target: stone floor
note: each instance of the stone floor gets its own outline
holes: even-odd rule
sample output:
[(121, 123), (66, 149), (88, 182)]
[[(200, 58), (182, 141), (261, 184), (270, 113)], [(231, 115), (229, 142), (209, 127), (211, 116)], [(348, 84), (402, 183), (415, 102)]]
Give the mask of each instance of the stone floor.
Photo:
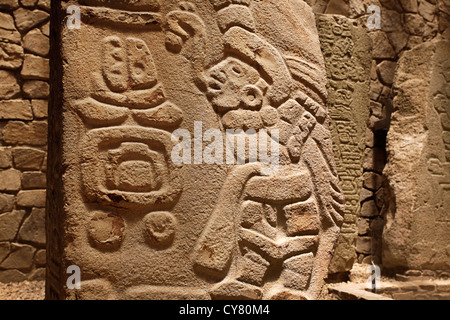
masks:
[(408, 275), (397, 275), (394, 279), (385, 277), (381, 277), (380, 281), (380, 285), (375, 294), (365, 287), (370, 274), (368, 265), (355, 264), (350, 274), (350, 281), (341, 283), (328, 284), (328, 295), (326, 298), (332, 300), (450, 300), (450, 281), (447, 276), (446, 279), (433, 278), (422, 274), (414, 276)]
[(31, 282), (25, 281), (26, 282), (14, 283), (0, 283), (0, 300), (43, 300), (45, 295), (45, 281), (35, 281)]

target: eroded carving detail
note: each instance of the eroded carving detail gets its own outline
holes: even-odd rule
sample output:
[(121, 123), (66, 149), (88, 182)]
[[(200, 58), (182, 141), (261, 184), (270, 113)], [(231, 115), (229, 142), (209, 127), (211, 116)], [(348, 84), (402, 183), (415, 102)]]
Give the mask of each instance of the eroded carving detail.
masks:
[(317, 21), (322, 49), (327, 67), (328, 77), (328, 107), (332, 123), (334, 154), (341, 186), (345, 196), (345, 208), (344, 223), (341, 230), (341, 235), (330, 268), (331, 273), (350, 271), (356, 256), (355, 248), (357, 233), (356, 221), (360, 211), (360, 194), (362, 186), (363, 166), (363, 159), (365, 144), (365, 134), (366, 122), (369, 116), (369, 74), (370, 66), (368, 58), (364, 60), (359, 53), (364, 50), (370, 52), (367, 39), (357, 31), (359, 27), (354, 25), (351, 20), (338, 16), (318, 16)]
[[(443, 150), (441, 150), (442, 156), (438, 158), (430, 157), (428, 161), (428, 170), (439, 184), (441, 188), (442, 196), (444, 203), (444, 208), (448, 208), (449, 204), (450, 180), (450, 89), (450, 64), (446, 58), (441, 58), (437, 62), (439, 73), (435, 77), (440, 76), (439, 80), (444, 78), (446, 82), (439, 87), (432, 93), (433, 99), (432, 103), (440, 121), (441, 126)], [(443, 212), (438, 219), (441, 221), (450, 221), (450, 218)]]
[[(101, 72), (94, 73), (93, 82), (95, 89), (91, 97), (74, 103), (74, 108), (86, 125), (88, 130), (81, 144), (82, 156), (82, 175), (85, 195), (90, 202), (98, 203), (104, 206), (130, 209), (137, 208), (152, 210), (170, 209), (175, 205), (181, 194), (181, 184), (169, 155), (173, 146), (170, 132), (178, 127), (183, 119), (183, 111), (166, 99), (162, 86), (158, 82), (156, 67), (147, 44), (141, 39), (112, 36), (104, 38), (102, 53), (103, 61)], [(90, 234), (95, 244), (111, 241), (97, 231), (100, 222), (94, 221)], [(152, 230), (152, 239), (158, 239), (156, 243), (163, 242)], [(174, 223), (170, 228), (176, 228)], [(95, 246), (101, 249), (105, 246)]]
[[(327, 154), (329, 146), (322, 139), (329, 134), (324, 124), (327, 117), (322, 98), (327, 96), (324, 90), (310, 75), (315, 68), (295, 57), (285, 56), (262, 37), (253, 32), (253, 19), (250, 11), (252, 1), (232, 1), (211, 1), (219, 14), (219, 27), (222, 32), (225, 46), (224, 57), (213, 66), (197, 65), (198, 61), (205, 63), (205, 57), (202, 53), (196, 57), (193, 68), (200, 71), (197, 76), (203, 83), (198, 86), (204, 90), (215, 111), (220, 117), (224, 129), (267, 129), (269, 133), (275, 129), (280, 130), (280, 139), (271, 143), (279, 143), (282, 167), (276, 175), (265, 177), (261, 175), (262, 164), (250, 164), (236, 167), (229, 175), (220, 193), (218, 203), (194, 251), (195, 267), (198, 274), (215, 278), (220, 282), (209, 292), (213, 298), (278, 298), (286, 296), (302, 299), (314, 297), (319, 282), (310, 276), (317, 267), (314, 263), (315, 256), (323, 254), (319, 245), (319, 236), (336, 231), (342, 222), (343, 198), (337, 185), (337, 178)], [(190, 48), (204, 44), (203, 31), (192, 27), (192, 21), (200, 29), (203, 23), (199, 17), (194, 18), (196, 12), (177, 12), (168, 14), (182, 19), (168, 25), (169, 50), (185, 55), (185, 42)], [(299, 83), (306, 83), (312, 91), (318, 93), (313, 98), (300, 89)], [(268, 280), (273, 278), (281, 280), (276, 286)], [(191, 33), (189, 38), (185, 38), (189, 25)], [(175, 33), (180, 40), (173, 41)]]
[[(172, 9), (172, 4), (161, 3), (159, 7), (144, 9), (126, 2), (116, 3), (106, 0), (83, 2), (94, 7), (83, 7), (83, 20), (95, 27), (105, 26), (118, 32), (103, 39), (102, 62), (92, 76), (93, 89), (91, 95), (69, 103), (85, 127), (79, 148), (84, 202), (103, 214), (91, 221), (90, 243), (115, 242), (111, 249), (98, 245), (94, 247), (105, 252), (105, 260), (122, 255), (122, 250), (132, 245), (147, 245), (145, 252), (135, 260), (138, 273), (118, 283), (121, 293), (112, 279), (122, 271), (113, 270), (109, 279), (98, 282), (120, 297), (149, 298), (160, 297), (280, 299), (314, 299), (319, 294), (333, 247), (343, 220), (343, 199), (332, 157), (328, 118), (325, 102), (327, 94), (321, 75), (324, 68), (321, 63), (277, 48), (273, 40), (258, 33), (255, 6), (278, 5), (275, 1), (226, 0), (182, 2)], [(264, 162), (231, 167), (226, 178), (219, 177), (222, 188), (212, 190), (218, 193), (212, 212), (210, 207), (197, 215), (211, 215), (205, 229), (195, 234), (196, 246), (187, 250), (179, 240), (197, 231), (183, 229), (181, 212), (192, 218), (198, 213), (185, 212), (189, 207), (178, 208), (183, 190), (179, 175), (180, 170), (170, 159), (171, 131), (185, 125), (182, 120), (193, 115), (171, 101), (173, 88), (168, 88), (165, 76), (157, 77), (162, 57), (154, 53), (154, 60), (146, 42), (116, 28), (116, 26), (147, 27), (151, 32), (162, 30), (167, 54), (181, 61), (201, 92), (185, 93), (203, 102), (220, 129), (266, 129), (273, 143), (279, 144), (281, 169), (270, 177), (263, 174)], [(190, 262), (189, 270), (180, 268), (171, 273), (171, 266), (154, 271), (164, 279), (149, 277), (141, 273), (152, 261), (140, 264), (142, 257), (156, 257), (165, 262), (167, 252)], [(107, 214), (112, 208), (124, 223), (123, 232), (111, 240), (103, 226), (111, 226), (111, 219)], [(211, 19), (203, 19), (201, 15), (214, 8), (217, 12), (215, 31), (211, 33)], [(186, 295), (180, 294), (177, 285), (185, 285)], [(276, 140), (273, 130), (280, 130), (280, 138)], [(126, 228), (135, 228), (136, 234), (127, 233)], [(198, 106), (192, 107), (197, 115), (202, 112)], [(296, 17), (297, 12), (290, 9), (286, 13)], [(312, 41), (310, 35), (306, 33), (305, 40)], [(87, 253), (86, 264), (92, 263)]]

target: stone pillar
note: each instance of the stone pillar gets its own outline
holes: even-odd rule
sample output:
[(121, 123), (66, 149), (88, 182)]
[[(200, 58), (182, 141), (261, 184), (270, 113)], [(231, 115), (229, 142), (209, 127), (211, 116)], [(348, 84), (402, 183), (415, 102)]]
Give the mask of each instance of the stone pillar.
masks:
[[(47, 230), (49, 239), (47, 285), (47, 297), (62, 299), (210, 299), (239, 298), (262, 299), (316, 299), (320, 294), (343, 219), (344, 197), (338, 184), (326, 106), (326, 74), (313, 12), (307, 4), (299, 0), (244, 1), (240, 0), (204, 0), (193, 3), (173, 0), (145, 0), (137, 1), (82, 0), (61, 2), (52, 7), (55, 30), (52, 72), (54, 82), (50, 118), (49, 177)], [(67, 269), (72, 265), (81, 269), (81, 290), (66, 288)], [(72, 27), (78, 9), (81, 15), (80, 29)], [(243, 155), (238, 147), (233, 149), (235, 138), (243, 142)], [(72, 16), (65, 12), (72, 5)]]
[(357, 21), (337, 15), (317, 15), (317, 21), (322, 49), (326, 63), (328, 83), (328, 99), (327, 103), (332, 124), (332, 134), (335, 158), (341, 187), (345, 196), (345, 209), (344, 222), (329, 272), (333, 274), (350, 271), (356, 259), (356, 241), (358, 233), (357, 221), (360, 213), (360, 197), (362, 186), (366, 128), (369, 118), (369, 109), (370, 72), (372, 56), (372, 46), (371, 41), (364, 26), (360, 26)]
[(437, 39), (420, 45), (405, 53), (400, 60), (394, 84), (394, 112), (387, 142), (388, 162), (384, 172), (389, 184), (387, 220), (383, 235), (383, 266), (394, 270), (415, 269), (450, 270), (450, 124), (449, 120), (450, 110), (450, 65), (448, 57), (450, 50), (449, 42)]

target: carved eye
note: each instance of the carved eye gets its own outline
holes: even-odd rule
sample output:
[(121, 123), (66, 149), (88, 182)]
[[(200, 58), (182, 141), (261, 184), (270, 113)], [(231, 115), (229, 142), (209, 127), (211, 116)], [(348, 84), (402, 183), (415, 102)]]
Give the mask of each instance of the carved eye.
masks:
[(241, 77), (243, 75), (244, 71), (242, 67), (236, 63), (232, 63), (230, 67), (231, 67), (231, 72), (236, 76)]
[(233, 72), (234, 73), (239, 76), (242, 74), (242, 69), (238, 66), (233, 66), (232, 70)]

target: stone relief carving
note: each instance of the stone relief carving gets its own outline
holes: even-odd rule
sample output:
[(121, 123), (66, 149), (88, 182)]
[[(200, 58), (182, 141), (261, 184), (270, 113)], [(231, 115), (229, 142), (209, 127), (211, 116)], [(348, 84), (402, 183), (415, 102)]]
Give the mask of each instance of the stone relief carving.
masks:
[[(89, 96), (69, 102), (84, 126), (79, 145), (83, 201), (91, 218), (86, 229), (92, 248), (101, 252), (101, 257), (117, 257), (119, 253), (131, 250), (132, 239), (139, 239), (133, 245), (144, 250), (131, 258), (137, 271), (134, 275), (109, 263), (101, 267), (85, 252), (83, 263), (88, 265), (88, 281), (95, 286), (97, 280), (115, 297), (119, 296), (116, 286), (123, 288), (123, 297), (184, 297), (223, 299), (223, 298), (250, 298), (250, 299), (317, 299), (343, 219), (344, 201), (334, 166), (325, 98), (328, 95), (321, 79), (323, 65), (280, 49), (256, 31), (261, 18), (254, 17), (253, 11), (264, 15), (265, 6), (280, 6), (277, 1), (201, 1), (196, 3), (172, 1), (158, 5), (156, 1), (138, 2), (83, 1), (83, 21), (97, 31), (99, 25), (110, 33), (102, 39), (99, 68), (93, 71)], [(192, 113), (205, 117), (208, 112), (223, 132), (228, 129), (267, 129), (272, 142), (280, 145), (280, 168), (276, 174), (264, 174), (265, 163), (253, 163), (228, 167), (219, 189), (213, 189), (211, 199), (195, 209), (196, 200), (185, 185), (183, 173), (194, 169), (176, 165), (170, 160), (171, 134), (177, 128), (189, 126)], [(174, 87), (159, 72), (162, 48), (167, 56), (192, 70), (192, 80), (198, 90)], [(155, 36), (155, 44), (121, 30), (122, 23), (148, 32), (163, 34), (163, 41)], [(303, 35), (308, 47), (305, 50), (320, 50), (314, 26), (307, 26), (313, 35)], [(187, 219), (194, 219), (200, 214), (208, 218), (198, 228), (186, 230)], [(188, 99), (185, 105), (179, 103), (184, 99), (174, 97), (183, 94), (205, 102), (202, 111)], [(289, 3), (285, 13), (302, 20), (296, 9)], [(313, 13), (302, 1), (295, 1), (310, 19)], [(108, 265), (115, 270), (106, 272), (105, 280), (94, 279)], [(209, 191), (207, 182), (198, 178), (206, 186), (190, 185), (194, 190)], [(155, 257), (158, 267), (149, 270), (152, 261), (142, 257)], [(140, 272), (146, 268), (152, 274), (143, 280)], [(214, 14), (214, 25), (205, 13)], [(171, 261), (179, 256), (191, 260)], [(279, 129), (279, 140), (271, 133)], [(168, 265), (177, 264), (172, 273)], [(84, 241), (80, 235), (75, 241)]]
[(322, 48), (327, 67), (328, 87), (328, 104), (332, 125), (335, 160), (341, 187), (345, 196), (345, 209), (344, 220), (334, 257), (330, 266), (330, 273), (346, 272), (351, 269), (356, 258), (355, 245), (357, 234), (357, 220), (360, 210), (360, 194), (362, 186), (363, 168), (363, 159), (365, 143), (365, 133), (366, 123), (369, 119), (369, 83), (370, 57), (371, 45), (368, 37), (360, 26), (354, 21), (341, 16), (319, 15), (317, 21)]

